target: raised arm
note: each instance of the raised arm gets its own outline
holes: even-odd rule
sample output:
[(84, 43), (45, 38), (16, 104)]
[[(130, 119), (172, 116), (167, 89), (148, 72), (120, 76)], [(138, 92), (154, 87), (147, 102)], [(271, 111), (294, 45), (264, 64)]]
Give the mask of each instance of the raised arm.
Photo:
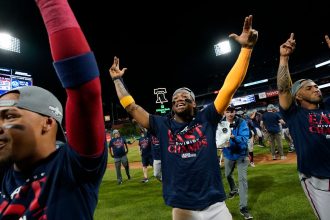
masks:
[(279, 93), (279, 104), (284, 110), (288, 109), (291, 105), (293, 100), (293, 98), (291, 94), (292, 82), (289, 70), (289, 66), (288, 61), (289, 61), (289, 57), (293, 52), (295, 48), (296, 44), (294, 37), (294, 33), (291, 33), (290, 37), (285, 43), (280, 46), (280, 59), (279, 66), (277, 74), (277, 86)]
[(149, 113), (141, 107), (135, 103), (135, 102), (133, 98), (128, 92), (123, 81), (122, 77), (125, 72), (128, 68), (122, 68), (124, 69), (120, 70), (119, 65), (119, 58), (115, 57), (112, 65), (110, 69), (109, 68), (110, 75), (115, 85), (116, 91), (121, 104), (130, 115), (141, 125), (145, 128), (149, 129)]
[(252, 51), (252, 49), (256, 43), (258, 38), (258, 32), (252, 28), (252, 15), (247, 16), (249, 17), (245, 17), (243, 28), (243, 30), (240, 36), (232, 34), (228, 36), (233, 39), (239, 43), (242, 47), (239, 56), (234, 65), (228, 74), (223, 85), (218, 94), (214, 102), (216, 109), (219, 114), (223, 114), (230, 102), (237, 89), (238, 89), (245, 77), (248, 67)]
[(37, 5), (41, 13), (48, 34), (52, 56), (54, 61), (54, 66), (63, 86), (66, 90), (68, 96), (66, 105), (65, 122), (69, 146), (70, 146), (81, 155), (90, 156), (96, 156), (101, 154), (104, 150), (105, 137), (104, 133), (105, 129), (103, 118), (101, 91), (98, 68), (94, 56), (82, 31), (67, 1), (68, 0), (36, 0)]

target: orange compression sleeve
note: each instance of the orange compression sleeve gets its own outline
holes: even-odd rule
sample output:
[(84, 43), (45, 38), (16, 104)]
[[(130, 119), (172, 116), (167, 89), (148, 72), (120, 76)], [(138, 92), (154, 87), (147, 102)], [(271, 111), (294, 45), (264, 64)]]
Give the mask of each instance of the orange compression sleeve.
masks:
[(244, 48), (242, 48), (240, 53), (234, 65), (228, 74), (223, 85), (220, 90), (214, 102), (215, 106), (216, 109), (218, 113), (223, 114), (223, 113), (229, 104), (233, 96), (243, 81), (245, 77), (248, 68), (251, 55), (252, 51), (252, 49)]

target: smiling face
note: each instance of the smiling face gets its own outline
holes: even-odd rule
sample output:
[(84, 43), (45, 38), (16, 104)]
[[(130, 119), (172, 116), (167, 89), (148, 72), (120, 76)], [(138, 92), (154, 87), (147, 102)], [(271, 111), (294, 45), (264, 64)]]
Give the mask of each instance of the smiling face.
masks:
[[(41, 153), (38, 150), (38, 141), (43, 131), (43, 127), (48, 117), (43, 116), (39, 114), (26, 110), (11, 106), (9, 107), (4, 106), (0, 108), (0, 164), (17, 163), (23, 163), (25, 162), (32, 163), (37, 160)], [(10, 93), (1, 97), (0, 100), (18, 100), (20, 94), (14, 93)]]
[(183, 119), (187, 118), (188, 117), (192, 117), (194, 114), (194, 108), (196, 107), (196, 103), (195, 102), (188, 91), (182, 90), (179, 92), (175, 93), (173, 97), (172, 98), (172, 109), (175, 115)]
[(233, 109), (227, 109), (224, 113), (225, 116), (227, 121), (231, 123), (232, 123), (235, 117), (236, 113), (237, 112)]

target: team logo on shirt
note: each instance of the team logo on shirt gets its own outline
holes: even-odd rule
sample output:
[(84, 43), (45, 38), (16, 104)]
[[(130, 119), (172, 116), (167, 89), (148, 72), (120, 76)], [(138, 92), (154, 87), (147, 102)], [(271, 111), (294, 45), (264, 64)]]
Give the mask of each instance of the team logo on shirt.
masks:
[(116, 148), (120, 148), (124, 146), (124, 142), (122, 138), (117, 138), (117, 139), (113, 141), (113, 146)]
[(312, 133), (316, 133), (320, 134), (329, 135), (330, 133), (330, 114), (318, 113), (310, 113), (309, 116), (309, 131)]
[(44, 213), (47, 208), (42, 205), (39, 200), (44, 185), (47, 179), (44, 172), (38, 175), (34, 175), (32, 179), (27, 179), (25, 184), (16, 188), (8, 197), (0, 192), (0, 219), (17, 219), (21, 220), (28, 219), (32, 219), (27, 217), (26, 218), (26, 213), (29, 216), (34, 216), (34, 219), (47, 219), (46, 213)]
[(160, 144), (158, 138), (154, 136), (152, 136), (151, 139), (153, 145), (159, 145)]
[(202, 125), (198, 124), (194, 126), (189, 128), (189, 127), (184, 128), (180, 133), (174, 134), (169, 130), (168, 131), (168, 136), (169, 142), (168, 151), (169, 153), (180, 154), (182, 158), (186, 158), (195, 157), (198, 155), (196, 154), (202, 147), (207, 147), (207, 139), (205, 135), (202, 131)]
[(141, 147), (141, 148), (146, 149), (144, 148), (148, 148), (149, 144), (149, 139), (147, 138), (140, 140), (139, 143)]

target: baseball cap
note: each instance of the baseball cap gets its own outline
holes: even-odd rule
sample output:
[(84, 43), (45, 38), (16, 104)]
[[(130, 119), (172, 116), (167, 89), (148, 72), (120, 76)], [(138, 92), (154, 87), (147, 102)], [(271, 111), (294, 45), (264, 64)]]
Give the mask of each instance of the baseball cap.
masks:
[(299, 89), (303, 87), (306, 84), (304, 83), (310, 82), (314, 82), (310, 79), (299, 79), (301, 80), (297, 80), (293, 85), (291, 89), (291, 93), (294, 98)]
[(251, 117), (252, 114), (256, 112), (256, 110), (254, 109), (252, 110), (251, 110), (247, 112), (246, 111), (246, 116), (249, 117)]
[(113, 135), (118, 133), (120, 132), (116, 129), (114, 129), (112, 133)]
[(240, 110), (235, 113), (238, 115), (243, 116), (244, 115), (244, 111)]
[(19, 93), (19, 100), (0, 100), (0, 107), (7, 106), (13, 106), (30, 111), (54, 118), (58, 124), (58, 128), (56, 139), (57, 140), (67, 143), (66, 138), (62, 125), (63, 114), (63, 110), (62, 106), (60, 102), (52, 93), (47, 90), (40, 87), (34, 86), (26, 86), (22, 87), (19, 87), (8, 91), (1, 95), (0, 94), (0, 98), (6, 94), (13, 93)]
[(273, 110), (275, 107), (273, 104), (269, 104), (267, 107), (267, 111)]
[(182, 87), (176, 90), (175, 91), (172, 96), (173, 99), (174, 95), (180, 92), (188, 92), (193, 100), (194, 102), (195, 100), (195, 94), (192, 92), (193, 91), (186, 87)]
[(226, 109), (226, 111), (232, 111), (236, 110), (235, 106), (232, 104), (230, 104)]

